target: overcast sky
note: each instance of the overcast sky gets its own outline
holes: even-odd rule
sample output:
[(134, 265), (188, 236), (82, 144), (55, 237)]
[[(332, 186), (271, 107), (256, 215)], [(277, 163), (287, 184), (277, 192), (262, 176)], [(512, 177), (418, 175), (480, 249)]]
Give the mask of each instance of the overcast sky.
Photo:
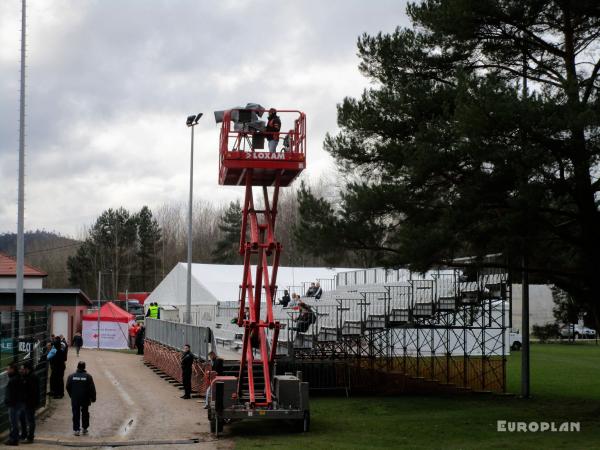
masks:
[[(336, 105), (346, 96), (358, 96), (369, 83), (357, 72), (356, 41), (360, 33), (392, 32), (397, 25), (406, 25), (405, 1), (391, 0), (266, 1), (220, 0), (216, 1), (100, 0), (28, 0), (28, 22), (26, 177), (26, 229), (46, 229), (74, 236), (106, 208), (124, 206), (135, 211), (145, 204), (155, 208), (166, 202), (186, 202), (189, 178), (189, 131), (184, 124), (187, 114), (204, 111), (205, 116), (196, 130), (195, 197), (222, 203), (241, 196), (241, 188), (218, 186), (218, 129), (211, 112), (252, 101), (267, 106), (305, 110), (307, 115), (309, 136), (307, 177), (315, 179), (328, 172), (333, 164), (321, 145), (326, 132), (336, 130)], [(16, 231), (20, 25), (20, 0), (0, 0), (0, 232)]]

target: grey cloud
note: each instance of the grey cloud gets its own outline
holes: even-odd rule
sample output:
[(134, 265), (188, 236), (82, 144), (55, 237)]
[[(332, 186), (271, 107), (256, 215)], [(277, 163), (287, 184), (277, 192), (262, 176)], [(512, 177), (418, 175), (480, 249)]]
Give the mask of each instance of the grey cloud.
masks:
[[(30, 2), (28, 79), (27, 228), (45, 227), (75, 234), (84, 219), (120, 202), (132, 206), (185, 198), (189, 137), (182, 123), (187, 113), (202, 110), (206, 113), (231, 105), (252, 101), (306, 110), (309, 120), (309, 176), (330, 165), (329, 157), (320, 149), (324, 135), (336, 128), (335, 105), (346, 95), (357, 95), (368, 83), (357, 74), (356, 37), (364, 32), (388, 31), (406, 22), (404, 1), (318, 1), (175, 1), (109, 0), (80, 2), (72, 0), (54, 4)], [(14, 230), (13, 207), (7, 207), (16, 197), (16, 158), (18, 122), (18, 65), (0, 59), (0, 175), (5, 194), (0, 212), (0, 230)], [(239, 196), (238, 190), (216, 186), (217, 140), (218, 132), (209, 115), (201, 125), (197, 178), (197, 194), (224, 200)], [(6, 23), (6, 13), (16, 15), (11, 23), (18, 34), (18, 8), (4, 6), (2, 24)], [(149, 189), (129, 189), (125, 180), (133, 174), (138, 184)], [(146, 130), (139, 122), (153, 123), (154, 129)], [(42, 19), (49, 11), (56, 20)], [(111, 143), (108, 149), (99, 140)]]

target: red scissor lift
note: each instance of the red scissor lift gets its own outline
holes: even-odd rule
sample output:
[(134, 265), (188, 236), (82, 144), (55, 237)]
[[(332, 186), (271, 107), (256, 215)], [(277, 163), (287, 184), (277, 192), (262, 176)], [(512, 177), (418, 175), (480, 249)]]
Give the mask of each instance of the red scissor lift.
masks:
[[(217, 377), (214, 381), (208, 413), (212, 432), (221, 432), (224, 422), (250, 418), (259, 419), (266, 418), (295, 420), (303, 431), (309, 431), (308, 384), (292, 374), (274, 375), (273, 370), (276, 355), (280, 323), (274, 319), (272, 307), (277, 287), (277, 273), (282, 247), (275, 237), (275, 227), (280, 187), (289, 186), (305, 167), (306, 155), (306, 118), (304, 112), (293, 110), (276, 110), (282, 121), (282, 129), (279, 133), (279, 143), (276, 153), (265, 150), (265, 139), (269, 133), (255, 129), (245, 123), (243, 117), (250, 117), (251, 113), (261, 114), (265, 110), (245, 109), (235, 109), (224, 112), (220, 137), (220, 151), (219, 184), (245, 186), (245, 192), (239, 250), (245, 262), (240, 290), (239, 309), (237, 324), (244, 329), (239, 375), (235, 377)], [(257, 209), (254, 199), (253, 187), (261, 187), (262, 203)], [(232, 130), (232, 113), (239, 119)], [(268, 341), (267, 330), (271, 330), (272, 340)], [(283, 131), (292, 122), (293, 128)]]

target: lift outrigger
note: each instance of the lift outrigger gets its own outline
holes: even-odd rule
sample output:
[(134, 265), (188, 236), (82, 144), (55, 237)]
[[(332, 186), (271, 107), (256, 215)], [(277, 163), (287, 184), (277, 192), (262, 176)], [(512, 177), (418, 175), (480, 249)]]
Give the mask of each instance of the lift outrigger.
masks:
[[(218, 376), (213, 380), (209, 402), (208, 415), (212, 432), (218, 435), (222, 431), (224, 423), (244, 419), (284, 419), (294, 421), (300, 430), (308, 432), (310, 421), (308, 383), (302, 381), (301, 374), (274, 375), (274, 367), (281, 324), (274, 319), (272, 307), (276, 293), (277, 274), (282, 246), (274, 237), (280, 188), (290, 185), (306, 166), (306, 118), (304, 112), (293, 110), (276, 110), (285, 119), (293, 115), (293, 129), (279, 132), (284, 142), (279, 152), (264, 151), (265, 133), (257, 120), (265, 111), (264, 109), (240, 108), (223, 111), (220, 139), (219, 184), (245, 186), (245, 192), (239, 250), (244, 262), (243, 276), (240, 288), (239, 309), (237, 324), (244, 329), (241, 357), (238, 376)], [(255, 207), (253, 187), (262, 187), (263, 202), (259, 210)], [(273, 189), (269, 197), (269, 187)]]

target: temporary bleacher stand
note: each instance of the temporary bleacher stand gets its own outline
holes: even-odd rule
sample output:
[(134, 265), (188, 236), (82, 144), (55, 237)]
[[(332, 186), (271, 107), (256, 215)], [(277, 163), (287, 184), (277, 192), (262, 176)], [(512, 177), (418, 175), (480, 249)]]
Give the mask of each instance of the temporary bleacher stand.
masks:
[[(312, 307), (317, 319), (303, 334), (292, 329), (299, 313), (297, 309), (273, 304), (273, 315), (282, 325), (277, 350), (276, 373), (302, 371), (312, 389), (341, 389), (347, 392), (378, 389), (403, 392), (408, 391), (483, 391), (504, 392), (506, 388), (506, 357), (509, 352), (507, 331), (510, 327), (511, 291), (507, 274), (500, 271), (483, 271), (473, 280), (465, 280), (459, 270), (436, 271), (417, 276), (406, 271), (388, 271), (377, 269), (338, 274), (340, 285), (324, 292), (321, 299), (307, 298), (300, 299)], [(232, 323), (239, 311), (237, 302), (220, 302), (211, 314), (198, 315), (196, 325), (212, 329), (216, 347), (239, 352), (243, 341), (238, 324)]]

